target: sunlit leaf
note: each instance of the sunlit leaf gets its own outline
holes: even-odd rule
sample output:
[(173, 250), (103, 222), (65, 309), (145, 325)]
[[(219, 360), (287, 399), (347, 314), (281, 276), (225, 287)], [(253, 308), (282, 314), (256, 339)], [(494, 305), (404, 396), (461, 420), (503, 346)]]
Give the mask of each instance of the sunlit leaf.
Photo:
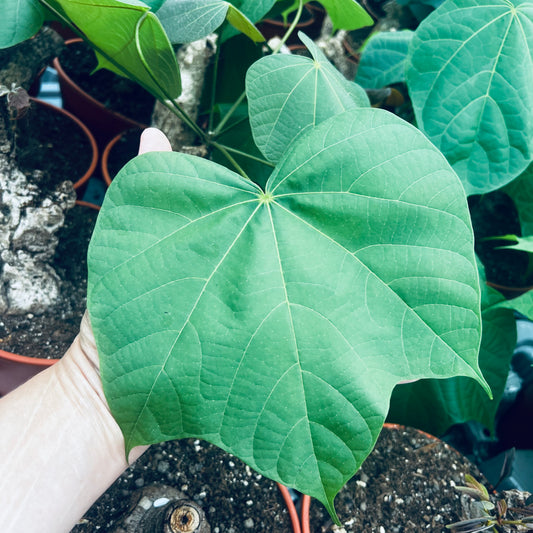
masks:
[[(77, 0), (73, 2), (69, 0), (48, 0), (73, 22), (102, 53), (97, 53), (98, 67), (107, 69), (140, 82), (147, 89), (160, 98), (176, 98), (181, 93), (181, 83), (178, 65), (171, 45), (157, 17), (141, 2), (137, 5), (130, 1), (126, 4), (117, 0)], [(144, 60), (149, 60), (149, 69), (146, 68)]]

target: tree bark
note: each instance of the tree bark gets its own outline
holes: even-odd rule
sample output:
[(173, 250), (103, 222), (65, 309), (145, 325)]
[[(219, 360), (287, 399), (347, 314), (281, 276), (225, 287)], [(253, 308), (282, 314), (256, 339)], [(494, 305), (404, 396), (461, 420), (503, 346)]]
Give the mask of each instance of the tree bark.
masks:
[[(8, 108), (6, 95), (0, 101), (0, 314), (10, 314), (41, 313), (56, 302), (60, 293), (60, 280), (50, 264), (57, 244), (56, 232), (64, 224), (64, 211), (74, 205), (75, 193), (70, 182), (61, 183), (45, 198), (40, 198), (40, 192), (32, 182), (32, 177), (38, 177), (40, 170), (36, 168), (32, 175), (25, 175), (17, 166), (13, 156), (11, 125), (14, 111)], [(54, 31), (44, 27), (34, 38), (9, 49), (0, 51), (0, 83), (10, 89), (14, 87), (28, 88), (39, 73), (61, 50), (63, 41)]]

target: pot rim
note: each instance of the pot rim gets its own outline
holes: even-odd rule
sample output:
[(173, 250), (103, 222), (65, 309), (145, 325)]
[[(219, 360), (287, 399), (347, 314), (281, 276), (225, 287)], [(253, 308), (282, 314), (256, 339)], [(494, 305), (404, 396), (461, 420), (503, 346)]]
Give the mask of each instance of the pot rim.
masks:
[[(76, 91), (86, 99), (91, 102), (91, 104), (99, 108), (103, 112), (108, 113), (131, 125), (130, 127), (136, 127), (145, 128), (146, 126), (122, 114), (107, 107), (84, 90), (76, 83), (73, 81), (63, 68), (58, 57), (55, 57), (52, 62), (52, 66), (58, 73), (59, 77), (63, 79), (70, 87), (71, 89)], [(75, 38), (64, 41), (66, 46), (85, 41), (81, 38)]]
[(83, 132), (89, 142), (91, 147), (92, 155), (90, 166), (82, 176), (82, 177), (72, 184), (75, 190), (76, 190), (82, 187), (92, 176), (97, 166), (98, 160), (98, 149), (96, 141), (94, 137), (86, 125), (77, 117), (68, 111), (36, 97), (30, 97), (31, 101), (36, 103), (41, 106), (59, 113), (73, 121)]

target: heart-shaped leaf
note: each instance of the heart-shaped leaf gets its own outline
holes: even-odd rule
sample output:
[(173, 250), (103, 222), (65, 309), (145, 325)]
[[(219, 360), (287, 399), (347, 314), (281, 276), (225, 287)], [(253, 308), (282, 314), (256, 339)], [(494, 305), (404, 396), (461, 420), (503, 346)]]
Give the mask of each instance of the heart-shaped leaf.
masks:
[(418, 125), (445, 155), (463, 182), (468, 194), (483, 193), (499, 188), (512, 180), (526, 168), (533, 156), (533, 2), (529, 0), (447, 0), (419, 26), (411, 43), (408, 60), (407, 81)]
[(230, 24), (256, 42), (264, 41), (262, 34), (244, 14), (227, 1), (221, 0), (166, 0), (162, 7), (158, 10), (157, 14), (172, 43), (187, 43), (203, 38), (216, 30), (227, 19)]
[(0, 48), (5, 48), (13, 46), (33, 36), (39, 30), (43, 23), (45, 18), (45, 10), (41, 5), (38, 0), (3, 0), (2, 5), (2, 22), (0, 25)]
[(98, 68), (104, 68), (137, 81), (153, 94), (162, 99), (175, 98), (181, 93), (181, 83), (178, 64), (171, 45), (157, 17), (149, 11), (149, 7), (141, 2), (132, 2), (124, 3), (117, 0), (77, 0), (73, 2), (69, 0), (47, 0), (56, 7), (87, 36), (91, 43), (108, 56), (109, 60), (102, 53), (97, 53), (98, 61)]
[(383, 110), (359, 107), (325, 121), (293, 144), (274, 170), (263, 193), (257, 185), (212, 162), (178, 153), (148, 153), (133, 160), (120, 172), (107, 193), (90, 246), (88, 305), (100, 357), (102, 379), (108, 403), (124, 434), (127, 450), (136, 445), (192, 436), (205, 439), (238, 456), (262, 474), (320, 499), (334, 516), (333, 498), (371, 451), (385, 418), (392, 389), (399, 380), (460, 375), (470, 376), (486, 386), (477, 363), (480, 334), (479, 286), (465, 192), (445, 159), (418, 130)]
[(296, 55), (278, 54), (267, 56), (257, 61), (249, 68), (246, 78), (246, 90), (249, 106), (250, 122), (256, 144), (267, 159), (274, 162), (278, 161), (291, 142), (305, 131), (332, 116), (348, 109), (360, 106), (370, 106), (364, 89), (347, 80), (334, 68), (321, 51), (307, 36), (300, 32), (299, 37), (312, 54), (313, 59)]
[(413, 36), (413, 32), (408, 30), (396, 32), (397, 31), (381, 32), (376, 34), (370, 38), (363, 51), (357, 71), (357, 75), (355, 81), (363, 87), (369, 89), (376, 89), (396, 83), (405, 81), (405, 66), (409, 44)]

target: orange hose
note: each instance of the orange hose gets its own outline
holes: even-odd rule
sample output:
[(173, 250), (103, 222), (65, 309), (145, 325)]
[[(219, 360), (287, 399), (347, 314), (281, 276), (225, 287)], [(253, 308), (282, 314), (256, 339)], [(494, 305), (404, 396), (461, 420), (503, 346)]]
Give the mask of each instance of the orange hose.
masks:
[(302, 499), (301, 516), (301, 523), (302, 533), (310, 533), (310, 519), (309, 515), (311, 498), (307, 495), (303, 495)]
[(282, 495), (289, 512), (290, 517), (293, 529), (293, 533), (302, 533), (300, 525), (300, 521), (293, 501), (287, 488), (279, 483), (278, 482), (278, 487)]

